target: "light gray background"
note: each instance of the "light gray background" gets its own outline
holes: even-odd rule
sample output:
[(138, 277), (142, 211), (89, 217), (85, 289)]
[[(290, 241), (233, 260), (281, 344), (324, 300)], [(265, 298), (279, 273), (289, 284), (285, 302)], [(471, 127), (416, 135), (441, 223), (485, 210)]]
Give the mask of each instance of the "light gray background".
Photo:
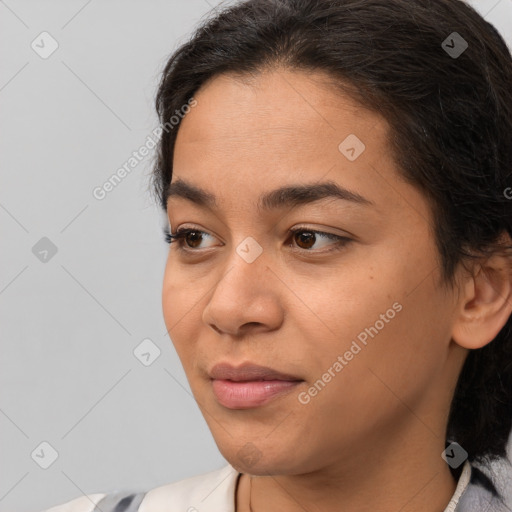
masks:
[[(143, 490), (225, 466), (198, 408), (166, 331), (161, 309), (161, 287), (167, 249), (161, 234), (162, 215), (148, 191), (151, 156), (146, 157), (101, 201), (91, 194), (136, 152), (158, 124), (152, 105), (159, 74), (169, 56), (219, 0), (31, 0), (0, 0), (0, 39), (3, 50), (0, 73), (1, 155), (0, 219), (2, 230), (0, 293), (2, 336), (0, 415), (0, 511), (35, 512), (88, 493), (128, 489)], [(477, 0), (471, 3), (502, 32), (512, 48), (512, 0)], [(145, 367), (132, 351), (147, 337), (161, 350), (161, 356)], [(41, 58), (30, 45), (45, 30), (60, 44), (48, 59)], [(45, 236), (57, 247), (57, 254), (42, 263), (31, 250)], [(52, 454), (41, 442), (49, 442), (59, 456), (47, 470), (40, 467)]]

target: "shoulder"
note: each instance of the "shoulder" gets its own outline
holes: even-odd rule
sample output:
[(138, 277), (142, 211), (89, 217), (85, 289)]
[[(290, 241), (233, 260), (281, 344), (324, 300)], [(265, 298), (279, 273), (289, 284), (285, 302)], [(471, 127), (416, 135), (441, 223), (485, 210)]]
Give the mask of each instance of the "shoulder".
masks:
[(235, 491), (237, 480), (239, 473), (230, 464), (221, 469), (187, 478), (152, 489), (146, 492), (131, 492), (127, 491), (111, 493), (100, 493), (83, 496), (45, 510), (41, 512), (176, 512), (193, 512), (199, 510), (221, 512), (233, 512)]
[(512, 508), (512, 466), (509, 460), (505, 458), (500, 458), (491, 462), (479, 463), (472, 462), (471, 467), (471, 477), (468, 486), (462, 494), (455, 512), (479, 512), (482, 510), (489, 512), (509, 512)]
[(139, 508), (139, 512), (176, 512), (193, 511), (234, 512), (234, 501), (236, 484), (240, 473), (229, 464), (223, 468), (203, 474), (191, 477), (153, 489), (147, 493)]
[(107, 495), (104, 493), (96, 493), (98, 494), (93, 494), (76, 498), (63, 504), (57, 505), (43, 511), (41, 512), (93, 512), (97, 504), (100, 500)]
[(123, 491), (112, 493), (102, 493), (86, 495), (48, 509), (42, 512), (137, 512), (139, 506), (145, 495), (145, 492), (134, 492)]

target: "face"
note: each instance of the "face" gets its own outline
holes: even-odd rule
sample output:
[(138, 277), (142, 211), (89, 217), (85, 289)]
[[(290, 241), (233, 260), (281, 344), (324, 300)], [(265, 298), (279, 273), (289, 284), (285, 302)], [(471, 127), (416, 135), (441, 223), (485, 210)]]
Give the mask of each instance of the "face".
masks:
[[(168, 218), (172, 233), (188, 228), (193, 232), (170, 246), (163, 284), (163, 311), (167, 329), (183, 365), (193, 393), (223, 456), (238, 470), (255, 474), (299, 474), (378, 452), (400, 430), (420, 444), (435, 431), (442, 437), (453, 386), (451, 329), (456, 299), (439, 285), (440, 271), (429, 206), (423, 195), (400, 178), (386, 141), (388, 126), (383, 118), (323, 84), (323, 74), (281, 70), (264, 72), (249, 83), (227, 74), (215, 77), (196, 93), (197, 104), (182, 120), (175, 147), (172, 185), (183, 181), (215, 197), (215, 205), (200, 204), (176, 190), (168, 199)], [(247, 363), (264, 366), (291, 377), (286, 380), (244, 384), (211, 379), (211, 369), (220, 362), (238, 367)], [(317, 187), (326, 183), (332, 185), (306, 193), (275, 194), (265, 201), (261, 198), (282, 187)], [(335, 185), (342, 191), (341, 196), (330, 195)], [(430, 433), (418, 418), (428, 418)]]

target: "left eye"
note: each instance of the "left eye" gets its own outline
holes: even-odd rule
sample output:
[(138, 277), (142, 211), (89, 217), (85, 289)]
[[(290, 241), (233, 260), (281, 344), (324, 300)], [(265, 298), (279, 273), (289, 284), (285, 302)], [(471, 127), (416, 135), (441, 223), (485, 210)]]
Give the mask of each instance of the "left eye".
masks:
[[(333, 234), (301, 227), (289, 231), (290, 236), (299, 241), (299, 245), (298, 250), (310, 252), (316, 252), (310, 250), (312, 245), (316, 243), (318, 237), (334, 241), (334, 248), (322, 252), (328, 252), (341, 249), (351, 241), (349, 238)], [(178, 241), (178, 249), (185, 251), (194, 252), (202, 240), (204, 236), (210, 237), (212, 236), (203, 231), (191, 228), (178, 229), (175, 233), (170, 233), (168, 228), (164, 227), (164, 233), (165, 241), (170, 244)], [(291, 243), (287, 245), (293, 248)], [(300, 244), (307, 246), (303, 248)], [(185, 241), (187, 245), (185, 248)]]
[[(295, 239), (299, 245), (299, 249), (306, 250), (306, 251), (312, 248), (310, 247), (315, 244), (318, 238), (322, 238), (336, 242), (329, 244), (335, 246), (332, 250), (338, 249), (342, 246), (346, 245), (350, 240), (348, 238), (333, 234), (305, 228), (297, 228), (289, 231), (291, 237)], [(305, 247), (300, 245), (304, 243)]]

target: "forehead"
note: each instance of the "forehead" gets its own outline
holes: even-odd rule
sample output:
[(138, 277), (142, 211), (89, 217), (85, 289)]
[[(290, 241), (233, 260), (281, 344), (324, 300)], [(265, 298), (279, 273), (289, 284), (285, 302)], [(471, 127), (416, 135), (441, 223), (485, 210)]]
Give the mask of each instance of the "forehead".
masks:
[(364, 131), (380, 125), (380, 130), (376, 130), (371, 137), (378, 137), (387, 127), (385, 120), (377, 114), (367, 109), (331, 85), (332, 78), (322, 72), (308, 73), (301, 71), (285, 69), (275, 69), (248, 76), (229, 74), (222, 74), (214, 77), (204, 84), (194, 96), (198, 104), (183, 119), (178, 132), (177, 143), (196, 143), (221, 145), (222, 141), (248, 145), (264, 142), (270, 145), (274, 139), (278, 143), (286, 139), (304, 142), (309, 137), (311, 149), (318, 147), (318, 143), (333, 144), (346, 132)]
[[(264, 191), (274, 190), (285, 185), (331, 181), (372, 201), (377, 207), (379, 202), (391, 199), (392, 191), (382, 189), (382, 180), (390, 179), (394, 172), (394, 163), (390, 157), (386, 141), (388, 126), (385, 120), (327, 84), (328, 76), (287, 70), (278, 70), (243, 79), (233, 75), (219, 75), (210, 80), (194, 95), (197, 105), (188, 112), (180, 124), (173, 154), (173, 183), (178, 177), (215, 194), (227, 208), (241, 205), (245, 201), (260, 208)], [(340, 144), (351, 137), (356, 137), (364, 148), (356, 160), (350, 161), (341, 151)]]

